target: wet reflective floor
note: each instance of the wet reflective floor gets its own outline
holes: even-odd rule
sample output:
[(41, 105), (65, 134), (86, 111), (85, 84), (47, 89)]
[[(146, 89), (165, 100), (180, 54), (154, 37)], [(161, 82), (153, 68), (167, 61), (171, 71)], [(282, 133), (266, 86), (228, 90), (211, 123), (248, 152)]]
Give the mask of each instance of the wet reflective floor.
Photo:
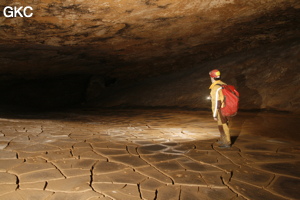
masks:
[(233, 146), (229, 149), (220, 149), (216, 142), (219, 136), (216, 123), (212, 118), (210, 112), (202, 111), (191, 111), (164, 109), (156, 110), (144, 109), (126, 110), (99, 110), (73, 111), (62, 113), (57, 112), (22, 114), (9, 113), (0, 117), (0, 199), (37, 199), (41, 200), (58, 199), (90, 200), (99, 199), (158, 199), (162, 200), (171, 199), (185, 200), (196, 199), (207, 199), (211, 200), (222, 199), (238, 200), (247, 199), (299, 199), (300, 193), (300, 146), (298, 129), (299, 115), (278, 114), (270, 113), (241, 113), (232, 120), (231, 127)]

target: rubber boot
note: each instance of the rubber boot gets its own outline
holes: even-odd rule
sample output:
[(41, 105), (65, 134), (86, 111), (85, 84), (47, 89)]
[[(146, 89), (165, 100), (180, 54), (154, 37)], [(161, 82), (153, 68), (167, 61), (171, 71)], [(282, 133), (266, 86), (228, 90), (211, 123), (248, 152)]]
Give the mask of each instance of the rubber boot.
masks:
[(220, 140), (218, 142), (219, 145), (220, 143), (219, 148), (230, 148), (230, 143), (229, 145), (226, 139), (226, 136), (222, 125), (219, 125), (218, 127), (220, 134)]

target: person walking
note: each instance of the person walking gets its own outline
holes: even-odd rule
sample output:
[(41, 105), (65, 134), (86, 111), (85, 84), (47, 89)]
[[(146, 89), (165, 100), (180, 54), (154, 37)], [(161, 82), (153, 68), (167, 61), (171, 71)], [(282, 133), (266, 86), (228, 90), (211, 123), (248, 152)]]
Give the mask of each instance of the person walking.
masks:
[(221, 74), (219, 70), (215, 69), (209, 72), (212, 84), (209, 88), (211, 90), (210, 94), (211, 102), (211, 106), (214, 120), (217, 121), (218, 127), (220, 134), (220, 139), (218, 142), (220, 148), (230, 148), (231, 146), (231, 141), (229, 129), (229, 122), (228, 117), (222, 115), (221, 110), (221, 109), (224, 105), (224, 97), (222, 91), (222, 86), (220, 85), (227, 85), (227, 84), (221, 81)]

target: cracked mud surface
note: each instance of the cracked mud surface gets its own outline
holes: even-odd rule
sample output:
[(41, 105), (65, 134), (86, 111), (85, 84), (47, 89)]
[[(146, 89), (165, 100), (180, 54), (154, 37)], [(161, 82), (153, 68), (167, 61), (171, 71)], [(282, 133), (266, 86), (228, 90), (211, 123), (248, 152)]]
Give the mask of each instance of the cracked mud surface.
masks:
[(144, 110), (100, 110), (102, 111), (79, 113), (75, 112), (66, 114), (58, 113), (23, 115), (17, 115), (0, 118), (0, 199), (37, 199), (41, 200), (64, 199), (88, 200), (101, 199), (158, 199), (162, 200), (169, 199), (230, 199), (234, 200), (251, 199), (283, 199), (299, 199), (300, 173), (300, 147), (298, 142), (285, 141), (247, 134), (247, 124), (232, 127), (232, 136), (238, 136), (231, 149), (220, 149), (215, 142), (219, 134), (216, 126), (216, 122), (212, 120), (210, 112), (198, 111)]

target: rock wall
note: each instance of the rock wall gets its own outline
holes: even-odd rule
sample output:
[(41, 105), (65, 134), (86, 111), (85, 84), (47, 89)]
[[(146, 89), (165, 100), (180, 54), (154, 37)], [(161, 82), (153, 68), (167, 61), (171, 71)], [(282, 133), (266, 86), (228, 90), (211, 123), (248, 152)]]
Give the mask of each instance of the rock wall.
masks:
[[(222, 0), (124, 0), (120, 1), (112, 0), (95, 1), (89, 0), (20, 0), (16, 1), (2, 0), (0, 4), (0, 78), (11, 74), (16, 77), (31, 79), (68, 74), (93, 74), (120, 79), (135, 80), (188, 68), (193, 64), (218, 58), (228, 54), (245, 50), (289, 38), (299, 37), (300, 32), (299, 22), (300, 14), (300, 2), (296, 0), (258, 0), (244, 1)], [(33, 10), (33, 18), (5, 18), (2, 11), (5, 6), (31, 6)]]
[[(217, 0), (107, 0), (100, 1), (87, 0), (0, 0), (0, 91), (0, 103), (10, 103), (51, 107), (78, 104), (86, 101), (92, 105), (114, 106), (119, 105), (146, 106), (180, 106), (206, 109), (209, 105), (205, 98), (208, 92), (209, 80), (206, 73), (211, 69), (218, 67), (223, 71), (225, 81), (236, 84), (241, 92), (241, 107), (245, 109), (272, 109), (293, 111), (296, 106), (299, 111), (298, 90), (299, 64), (300, 0), (253, 0), (249, 1)], [(34, 15), (30, 18), (22, 17), (4, 18), (3, 8), (7, 6), (32, 6)], [(87, 87), (88, 77), (92, 77)]]
[(194, 68), (142, 81), (127, 87), (115, 87), (108, 90), (100, 90), (98, 97), (94, 99), (94, 104), (98, 102), (98, 106), (159, 106), (184, 107), (206, 109), (210, 109), (210, 101), (205, 98), (210, 94), (208, 88), (211, 83), (208, 74), (210, 70), (217, 68), (221, 71), (223, 80), (228, 84), (232, 84), (236, 86), (241, 95), (240, 102), (240, 108), (246, 110), (253, 110), (260, 109), (286, 111), (300, 113), (300, 66), (299, 62), (300, 54), (300, 41), (286, 41), (280, 43), (261, 48), (254, 49), (246, 52), (229, 55), (223, 58), (194, 66)]

